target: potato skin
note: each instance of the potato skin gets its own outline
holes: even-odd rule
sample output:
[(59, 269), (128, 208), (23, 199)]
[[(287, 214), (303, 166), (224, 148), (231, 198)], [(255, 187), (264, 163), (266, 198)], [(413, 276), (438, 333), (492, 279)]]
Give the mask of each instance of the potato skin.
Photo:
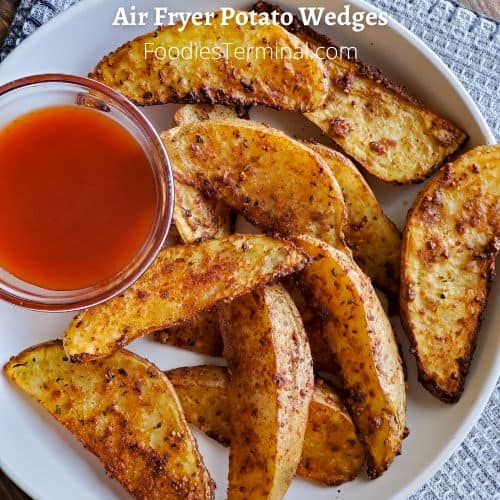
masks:
[(212, 499), (215, 486), (204, 465), (173, 388), (165, 375), (148, 361), (126, 350), (117, 351), (112, 357), (82, 365), (70, 363), (59, 340), (32, 347), (15, 356), (5, 365), (4, 370), (11, 381), (35, 399), (54, 417), (81, 441), (83, 445), (98, 457), (106, 469), (107, 474), (116, 479), (137, 499)]
[(295, 240), (314, 260), (299, 276), (307, 295), (323, 312), (325, 319), (325, 334), (331, 349), (339, 366), (346, 393), (346, 403), (365, 444), (369, 477), (374, 478), (382, 474), (400, 451), (406, 423), (406, 389), (402, 362), (391, 325), (370, 282), (351, 257), (311, 237), (302, 237)]
[(318, 153), (329, 167), (337, 180), (342, 191), (347, 211), (347, 221), (344, 231), (347, 242), (353, 253), (355, 260), (361, 268), (373, 281), (376, 286), (389, 295), (396, 302), (399, 295), (399, 284), (401, 241), (401, 234), (393, 222), (385, 215), (372, 190), (360, 172), (350, 160), (340, 153), (318, 143), (306, 142), (306, 145)]
[(228, 364), (230, 378), (227, 388), (232, 433), (229, 462), (228, 499), (281, 499), (286, 492), (295, 474), (300, 459), (307, 422), (308, 409), (313, 389), (313, 374), (310, 350), (300, 316), (291, 298), (281, 285), (276, 284), (260, 288), (227, 304), (219, 305), (218, 312), (224, 348), (224, 356)]
[(247, 218), (250, 222), (268, 232), (280, 234), (285, 237), (291, 235), (312, 234), (337, 247), (345, 249), (343, 229), (346, 219), (346, 212), (341, 190), (335, 178), (323, 160), (313, 151), (279, 131), (254, 122), (236, 119), (191, 123), (163, 132), (161, 136), (170, 158), (176, 180), (190, 185), (220, 199)]
[[(452, 123), (430, 111), (404, 90), (402, 86), (387, 79), (381, 71), (353, 58), (348, 58), (338, 49), (339, 57), (326, 59), (325, 48), (317, 52), (322, 58), (330, 80), (328, 95), (323, 105), (305, 116), (323, 130), (342, 150), (370, 173), (384, 181), (402, 184), (422, 181), (433, 173), (445, 160), (465, 143), (468, 136)], [(315, 51), (320, 47), (336, 47), (335, 43), (312, 29), (303, 25), (298, 18), (287, 28)], [(258, 12), (280, 11), (278, 7), (260, 1), (252, 8)]]
[(495, 258), (500, 247), (500, 145), (476, 147), (446, 166), (420, 193), (409, 212), (403, 237), (400, 304), (402, 322), (417, 360), (419, 379), (426, 389), (444, 402), (452, 403), (458, 401), (464, 389), (465, 381), (474, 352), (476, 339), (495, 269)]
[[(359, 473), (364, 463), (364, 452), (362, 444), (356, 433), (355, 427), (336, 390), (321, 379), (317, 377), (309, 410), (301, 458), (296, 474), (329, 486), (337, 485), (354, 479)], [(227, 368), (216, 366), (198, 366), (174, 369), (166, 372), (176, 391), (188, 421), (225, 446), (229, 446), (232, 434), (231, 429), (227, 388), (229, 377)]]
[[(196, 26), (190, 21), (181, 33), (178, 25), (160, 27), (157, 31), (143, 35), (127, 43), (102, 59), (90, 75), (94, 79), (113, 87), (138, 105), (162, 104), (170, 102), (222, 104), (240, 106), (260, 104), (279, 109), (307, 111), (317, 108), (324, 101), (328, 84), (321, 59), (307, 49), (304, 43), (278, 25), (261, 26), (239, 25), (233, 20), (223, 27), (220, 14), (214, 11), (211, 25)], [(191, 46), (206, 47), (227, 53), (225, 57), (204, 57), (168, 59), (168, 49), (165, 60), (152, 54), (157, 47), (182, 49)], [(248, 56), (242, 58), (233, 53), (231, 47), (250, 47), (254, 49)], [(302, 58), (284, 58), (279, 55), (284, 51), (304, 53)], [(270, 49), (276, 51), (279, 57), (262, 56), (258, 54)], [(227, 50), (221, 43), (230, 43)]]
[(162, 250), (155, 261), (136, 283), (120, 295), (101, 305), (85, 310), (77, 315), (65, 332), (64, 347), (71, 360), (77, 362), (85, 362), (108, 355), (139, 337), (191, 320), (202, 311), (210, 309), (222, 300), (228, 301), (251, 290), (257, 286), (298, 270), (308, 262), (308, 257), (289, 242), (260, 235), (233, 235), (221, 239), (211, 240), (197, 244), (169, 247)]

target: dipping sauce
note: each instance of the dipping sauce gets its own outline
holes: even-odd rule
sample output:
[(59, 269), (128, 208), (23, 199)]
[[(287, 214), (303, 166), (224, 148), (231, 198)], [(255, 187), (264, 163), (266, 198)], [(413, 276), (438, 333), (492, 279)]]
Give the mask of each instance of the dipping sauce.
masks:
[(145, 242), (152, 228), (157, 198), (154, 176), (149, 159), (139, 143), (125, 128), (101, 112), (80, 106), (55, 106), (38, 110), (22, 116), (0, 130), (0, 266), (20, 279), (50, 290), (74, 290), (102, 283), (124, 269), (137, 254)]

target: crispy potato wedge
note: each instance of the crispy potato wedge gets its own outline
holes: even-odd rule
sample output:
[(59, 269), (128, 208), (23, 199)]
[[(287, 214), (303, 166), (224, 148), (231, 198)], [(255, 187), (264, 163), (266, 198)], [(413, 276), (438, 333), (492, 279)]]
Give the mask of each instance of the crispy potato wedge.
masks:
[[(174, 209), (174, 222), (184, 242), (189, 243), (222, 237), (231, 233), (231, 211), (224, 203), (219, 200), (207, 197), (198, 190), (177, 180), (175, 193), (176, 197)], [(244, 117), (248, 115), (248, 110), (238, 110), (227, 106), (219, 105), (199, 104), (181, 106), (174, 115), (174, 122), (175, 126), (212, 119), (220, 119), (238, 117)]]
[[(426, 108), (404, 90), (402, 86), (387, 79), (381, 71), (353, 58), (349, 58), (346, 50), (342, 50), (326, 37), (305, 26), (297, 20), (288, 28), (322, 58), (331, 82), (328, 95), (322, 107), (306, 114), (307, 118), (317, 125), (347, 154), (357, 161), (364, 169), (384, 181), (399, 183), (419, 182), (430, 175), (467, 140), (467, 135), (454, 125)], [(267, 12), (280, 9), (264, 2), (258, 2), (253, 8), (258, 12)], [(337, 57), (326, 57), (329, 46), (336, 53)]]
[(374, 284), (393, 298), (399, 295), (399, 275), (401, 240), (401, 236), (399, 231), (391, 220), (386, 216), (367, 182), (352, 162), (340, 153), (318, 143), (306, 142), (308, 146), (320, 155), (335, 176), (341, 188), (347, 209), (347, 223), (344, 231), (348, 245), (352, 249), (355, 260), (364, 272), (373, 280)]
[[(89, 77), (115, 88), (138, 105), (148, 105), (172, 102), (223, 104), (244, 106), (258, 104), (280, 109), (300, 111), (311, 111), (321, 105), (325, 99), (328, 84), (321, 59), (308, 49), (306, 45), (279, 25), (273, 24), (266, 26), (238, 25), (233, 18), (224, 25), (221, 12), (211, 12), (211, 25), (196, 26), (190, 20), (184, 30), (180, 31), (180, 24), (165, 26), (127, 43), (102, 59)], [(181, 54), (191, 51), (193, 57), (179, 57), (172, 53), (172, 47), (176, 48), (176, 53)], [(242, 47), (251, 47), (243, 55), (236, 53)], [(300, 53), (302, 57), (293, 57)]]
[(274, 279), (299, 270), (308, 262), (308, 257), (289, 242), (260, 235), (236, 235), (208, 241), (198, 244), (169, 247), (162, 250), (153, 264), (135, 284), (119, 296), (105, 303), (79, 313), (67, 328), (64, 339), (65, 350), (72, 361), (83, 362), (109, 355), (138, 337), (188, 321), (204, 310), (208, 310), (221, 300), (228, 301)]
[[(300, 463), (297, 469), (297, 474), (330, 486), (340, 484), (355, 478), (364, 464), (364, 452), (362, 444), (357, 435), (355, 427), (336, 390), (319, 378), (315, 382), (313, 394), (309, 409), (308, 419)], [(228, 447), (231, 441), (230, 406), (227, 394), (229, 379), (227, 368), (216, 366), (198, 366), (170, 370), (166, 373), (176, 391), (188, 422), (198, 427), (209, 436)]]
[(319, 312), (314, 310), (304, 296), (298, 284), (295, 276), (287, 276), (281, 281), (292, 298), (301, 316), (310, 346), (314, 370), (317, 372), (325, 372), (334, 375), (338, 375), (338, 366), (333, 356), (323, 332), (324, 324), (323, 318)]
[(154, 338), (161, 343), (166, 344), (185, 349), (202, 354), (213, 356), (222, 356), (222, 339), (219, 328), (217, 316), (215, 311), (203, 312), (189, 323), (178, 325), (165, 330), (159, 331), (154, 333)]
[(319, 237), (331, 245), (345, 249), (342, 230), (346, 220), (346, 212), (342, 194), (335, 178), (323, 160), (310, 149), (279, 131), (254, 122), (236, 119), (191, 123), (163, 132), (162, 138), (170, 157), (176, 179), (217, 197), (229, 206), (242, 214), (253, 224), (269, 232), (275, 232), (285, 235), (311, 234)]
[(210, 239), (220, 238), (231, 233), (231, 215), (230, 211), (221, 201), (214, 199), (210, 199), (198, 190), (184, 183), (177, 181), (175, 187), (175, 199), (173, 219), (178, 232), (182, 240), (186, 243), (198, 242)]
[(177, 109), (174, 115), (174, 126), (181, 126), (189, 123), (210, 120), (220, 120), (228, 118), (236, 118), (249, 119), (249, 108), (236, 108), (229, 106), (214, 104), (186, 104)]
[(432, 393), (445, 402), (455, 402), (460, 398), (474, 351), (482, 313), (486, 305), (490, 285), (495, 269), (495, 258), (500, 247), (500, 145), (476, 147), (449, 164), (421, 191), (409, 213), (403, 237), (400, 304), (402, 321), (417, 359), (420, 381)]
[(351, 257), (311, 237), (303, 237), (295, 239), (314, 260), (299, 276), (316, 306), (322, 308), (325, 318), (325, 333), (331, 349), (339, 366), (347, 395), (346, 403), (365, 443), (369, 476), (374, 478), (383, 473), (400, 450), (405, 429), (406, 411), (406, 390), (402, 362), (391, 325), (370, 282)]
[(126, 350), (120, 350), (108, 358), (83, 365), (71, 363), (66, 356), (61, 341), (53, 341), (29, 348), (11, 359), (4, 367), (5, 373), (18, 387), (38, 401), (44, 408), (82, 442), (105, 466), (107, 474), (120, 482), (137, 499), (212, 499), (215, 486), (206, 468), (186, 421), (174, 389), (164, 374), (148, 361)]
[(224, 353), (231, 378), (227, 387), (232, 432), (229, 462), (228, 499), (258, 499), (283, 498), (296, 472), (300, 459), (307, 422), (308, 409), (313, 389), (313, 375), (311, 355), (301, 318), (290, 296), (281, 285), (277, 284), (259, 288), (229, 304), (221, 304), (218, 308), (219, 323), (223, 339)]

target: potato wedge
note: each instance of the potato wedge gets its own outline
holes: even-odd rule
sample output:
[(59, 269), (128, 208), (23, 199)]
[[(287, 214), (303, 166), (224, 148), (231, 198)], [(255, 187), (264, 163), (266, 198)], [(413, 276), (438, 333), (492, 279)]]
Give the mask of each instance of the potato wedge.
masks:
[(333, 356), (323, 332), (324, 326), (324, 321), (319, 311), (314, 310), (304, 296), (298, 284), (295, 276), (291, 275), (282, 280), (283, 285), (290, 295), (296, 306), (302, 319), (309, 343), (315, 372), (324, 372), (336, 376), (338, 373), (338, 366)]
[[(364, 169), (384, 181), (399, 183), (418, 182), (429, 176), (453, 153), (466, 141), (467, 135), (452, 123), (430, 111), (404, 90), (402, 86), (387, 79), (381, 71), (353, 58), (349, 58), (346, 50), (342, 51), (328, 38), (303, 25), (300, 19), (288, 28), (322, 58), (331, 82), (328, 95), (322, 107), (306, 114), (307, 118), (317, 125), (347, 154), (358, 162)], [(280, 9), (265, 2), (259, 2), (252, 8), (258, 12), (268, 12)], [(337, 57), (326, 58), (329, 46), (332, 57), (337, 52)]]
[(399, 297), (399, 275), (401, 240), (401, 234), (392, 221), (386, 216), (367, 182), (351, 161), (341, 154), (319, 143), (307, 142), (306, 145), (318, 153), (329, 167), (337, 180), (342, 191), (347, 210), (347, 223), (344, 231), (348, 245), (352, 249), (355, 260), (361, 268), (373, 281), (375, 285), (385, 292), (392, 298)]
[(154, 338), (161, 343), (170, 345), (202, 354), (213, 356), (222, 356), (222, 339), (219, 328), (217, 316), (215, 310), (201, 313), (190, 322), (159, 331), (154, 333)]
[(227, 360), (230, 378), (227, 388), (232, 433), (229, 462), (228, 499), (279, 499), (284, 496), (296, 472), (300, 459), (307, 422), (308, 409), (313, 389), (313, 374), (310, 350), (300, 316), (290, 296), (280, 284), (260, 288), (227, 304), (218, 305), (218, 313), (224, 348), (224, 356)]
[[(174, 211), (174, 222), (184, 242), (189, 243), (217, 238), (230, 234), (231, 224), (231, 211), (224, 203), (219, 200), (207, 197), (194, 188), (177, 180), (175, 189), (176, 200)], [(248, 110), (244, 109), (237, 110), (231, 107), (220, 105), (200, 104), (196, 105), (183, 105), (175, 112), (174, 121), (175, 126), (212, 119), (219, 119), (248, 116)]]
[[(364, 452), (362, 444), (357, 435), (355, 427), (336, 390), (317, 377), (309, 409), (309, 413), (300, 463), (297, 469), (297, 474), (330, 486), (337, 485), (353, 479), (357, 476), (364, 463)], [(230, 420), (230, 408), (227, 393), (229, 378), (227, 368), (216, 366), (197, 366), (170, 370), (166, 373), (176, 391), (188, 422), (198, 427), (209, 436), (226, 446), (230, 445), (232, 434)]]
[[(179, 24), (161, 27), (157, 31), (143, 35), (127, 43), (102, 59), (89, 77), (115, 88), (138, 105), (148, 105), (172, 102), (223, 104), (243, 106), (259, 104), (281, 109), (300, 111), (310, 111), (321, 105), (325, 99), (328, 84), (321, 59), (308, 49), (306, 45), (279, 25), (253, 26), (249, 23), (239, 26), (233, 18), (224, 25), (222, 12), (212, 12), (210, 25), (195, 26), (190, 20), (181, 32)], [(239, 53), (244, 47), (253, 49)], [(293, 57), (299, 53), (303, 57)]]
[(302, 237), (295, 240), (313, 258), (313, 262), (299, 276), (315, 304), (323, 310), (325, 317), (325, 333), (331, 349), (339, 366), (347, 395), (346, 403), (365, 443), (369, 477), (374, 478), (383, 473), (400, 450), (405, 429), (406, 411), (406, 390), (402, 362), (391, 325), (369, 280), (362, 272), (351, 257), (311, 237)]
[(449, 164), (421, 191), (409, 213), (403, 237), (400, 305), (403, 325), (409, 337), (417, 362), (420, 380), (426, 389), (445, 402), (455, 402), (460, 398), (474, 351), (482, 313), (486, 305), (490, 285), (495, 269), (495, 259), (500, 247), (500, 145), (476, 147)]
[(230, 211), (221, 201), (214, 199), (210, 199), (198, 190), (184, 183), (178, 181), (175, 185), (175, 199), (173, 219), (178, 232), (182, 239), (186, 243), (191, 243), (198, 242), (210, 239), (220, 238), (230, 233), (231, 225), (231, 215)]
[(181, 126), (189, 123), (210, 120), (220, 120), (228, 118), (236, 118), (249, 119), (249, 108), (237, 108), (215, 104), (186, 104), (182, 106), (175, 112), (173, 121), (175, 126)]
[(122, 294), (101, 305), (85, 310), (77, 315), (65, 332), (64, 345), (66, 352), (72, 361), (83, 362), (109, 355), (139, 337), (190, 320), (202, 311), (210, 309), (221, 300), (228, 301), (274, 279), (299, 270), (308, 262), (308, 257), (289, 242), (270, 238), (262, 235), (236, 235), (208, 241), (198, 244), (169, 247), (162, 250), (153, 264), (136, 283)]
[(341, 190), (328, 167), (315, 152), (277, 130), (257, 123), (238, 119), (191, 123), (163, 132), (162, 139), (169, 154), (176, 179), (217, 197), (229, 206), (242, 214), (253, 224), (269, 232), (275, 232), (285, 235), (312, 234), (334, 246), (344, 248), (343, 237), (343, 228), (346, 218), (346, 212)]
[(215, 488), (185, 419), (175, 391), (165, 375), (148, 361), (126, 350), (119, 350), (111, 357), (84, 365), (71, 363), (66, 356), (61, 341), (53, 341), (29, 348), (11, 359), (4, 367), (5, 373), (18, 387), (38, 401), (44, 408), (82, 442), (105, 466), (107, 474), (120, 482), (133, 497), (140, 499), (211, 499)]

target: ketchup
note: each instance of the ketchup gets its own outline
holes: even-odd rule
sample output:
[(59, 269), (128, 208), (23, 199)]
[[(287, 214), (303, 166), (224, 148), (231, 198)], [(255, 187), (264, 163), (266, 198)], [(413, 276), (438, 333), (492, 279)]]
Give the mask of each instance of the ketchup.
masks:
[(148, 157), (138, 142), (124, 127), (101, 112), (79, 106), (55, 106), (37, 110), (17, 118), (0, 131), (0, 267), (23, 280), (47, 289), (56, 290), (74, 290), (102, 283), (124, 268), (139, 251), (146, 240), (152, 227), (157, 199), (154, 176)]

